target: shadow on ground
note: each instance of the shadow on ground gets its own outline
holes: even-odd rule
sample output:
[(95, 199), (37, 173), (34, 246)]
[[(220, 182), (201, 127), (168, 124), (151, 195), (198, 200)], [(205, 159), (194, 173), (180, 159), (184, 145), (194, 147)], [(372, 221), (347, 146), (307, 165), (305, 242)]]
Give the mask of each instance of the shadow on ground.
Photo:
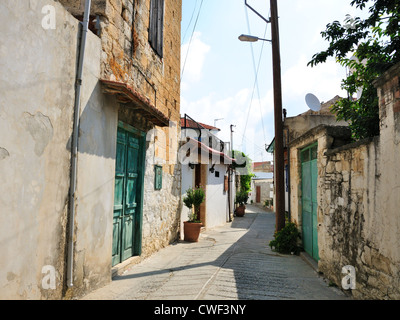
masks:
[(302, 259), (298, 256), (277, 254), (271, 250), (268, 244), (273, 238), (275, 226), (275, 214), (254, 206), (248, 206), (245, 217), (235, 217), (233, 222), (217, 228), (203, 232), (198, 243), (179, 242), (162, 250), (143, 262), (134, 266), (123, 275), (115, 277), (108, 290), (103, 288), (97, 293), (87, 296), (96, 299), (135, 299), (142, 300), (146, 299), (159, 300), (169, 299), (202, 300), (248, 300), (291, 299), (346, 299), (345, 295), (339, 290), (331, 287)]

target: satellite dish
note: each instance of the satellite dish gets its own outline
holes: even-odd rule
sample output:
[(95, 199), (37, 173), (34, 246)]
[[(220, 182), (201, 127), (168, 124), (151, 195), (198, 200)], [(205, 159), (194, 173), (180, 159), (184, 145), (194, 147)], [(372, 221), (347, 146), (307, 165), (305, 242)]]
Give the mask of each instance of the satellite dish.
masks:
[(321, 110), (321, 104), (318, 98), (314, 95), (310, 93), (306, 95), (305, 99), (306, 103), (311, 110), (317, 112)]
[(359, 87), (356, 94), (356, 100), (359, 100), (361, 98), (363, 91), (363, 87)]

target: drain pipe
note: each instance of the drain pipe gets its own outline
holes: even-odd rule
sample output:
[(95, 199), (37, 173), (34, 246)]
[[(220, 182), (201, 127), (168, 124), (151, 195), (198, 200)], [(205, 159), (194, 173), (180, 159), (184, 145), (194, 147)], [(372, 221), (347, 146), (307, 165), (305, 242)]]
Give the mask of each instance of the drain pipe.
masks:
[(81, 93), (83, 66), (86, 43), (86, 39), (88, 28), (90, 14), (91, 0), (86, 0), (85, 9), (81, 32), (79, 58), (77, 69), (75, 88), (75, 97), (74, 114), (73, 131), (71, 151), (71, 179), (69, 195), (69, 221), (68, 244), (67, 267), (67, 285), (69, 288), (73, 287), (73, 270), (74, 248), (74, 232), (75, 200), (77, 169), (78, 140), (79, 134), (80, 105)]

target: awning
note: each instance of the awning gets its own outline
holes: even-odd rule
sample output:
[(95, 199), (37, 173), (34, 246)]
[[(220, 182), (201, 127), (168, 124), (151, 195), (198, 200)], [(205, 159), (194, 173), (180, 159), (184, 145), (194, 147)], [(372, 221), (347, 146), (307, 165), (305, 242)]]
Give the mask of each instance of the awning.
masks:
[(274, 153), (275, 143), (275, 138), (274, 138), (268, 147), (267, 150), (268, 153)]
[(187, 143), (192, 146), (197, 148), (206, 154), (210, 156), (218, 156), (221, 162), (220, 164), (224, 164), (229, 165), (237, 162), (236, 161), (236, 160), (230, 157), (222, 152), (218, 151), (207, 146), (201, 142), (192, 138), (187, 137)]
[(149, 99), (143, 96), (136, 91), (125, 83), (101, 79), (100, 82), (102, 83), (103, 91), (108, 94), (116, 95), (118, 102), (123, 103), (132, 103), (131, 109), (139, 110), (142, 115), (147, 119), (157, 126), (164, 127), (169, 126), (169, 119), (151, 103)]

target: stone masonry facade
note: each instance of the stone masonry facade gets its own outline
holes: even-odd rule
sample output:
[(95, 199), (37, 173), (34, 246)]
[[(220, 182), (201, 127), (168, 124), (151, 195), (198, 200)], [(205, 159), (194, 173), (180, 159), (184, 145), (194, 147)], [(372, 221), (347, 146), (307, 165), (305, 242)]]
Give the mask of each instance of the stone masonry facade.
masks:
[[(153, 127), (149, 132), (149, 127), (142, 128), (147, 132), (147, 146), (144, 191), (142, 256), (145, 257), (165, 246), (177, 239), (179, 230), (180, 190), (180, 166), (177, 160), (178, 139), (180, 135), (178, 124), (180, 120), (180, 44), (181, 0), (164, 1), (163, 48), (162, 57), (155, 52), (149, 42), (150, 0), (126, 0), (98, 1), (94, 0), (94, 15), (99, 15), (102, 49), (102, 61), (101, 70), (103, 79), (126, 83), (140, 95), (144, 97), (170, 120), (171, 125), (165, 128)], [(163, 165), (163, 188), (159, 191), (154, 190), (154, 164)], [(142, 127), (133, 119), (140, 119), (140, 114), (133, 113), (129, 118), (131, 123), (138, 128)]]
[[(91, 11), (91, 23), (98, 28), (92, 30), (101, 39), (101, 79), (125, 85), (130, 88), (135, 95), (169, 120), (169, 126), (161, 127), (155, 125), (130, 103), (119, 103), (118, 120), (146, 133), (146, 145), (142, 231), (142, 255), (129, 260), (133, 263), (137, 262), (175, 241), (179, 236), (181, 201), (180, 185), (181, 169), (177, 159), (177, 153), (180, 134), (180, 78), (181, 0), (166, 1), (150, 0), (92, 0)], [(153, 3), (162, 3), (163, 12), (162, 39), (162, 52), (157, 52), (149, 41), (151, 7)], [(66, 9), (80, 20), (86, 0), (60, 0)], [(162, 166), (162, 190), (154, 190), (155, 173), (155, 165)]]
[(400, 87), (399, 83), (400, 65), (396, 65), (375, 82), (380, 102), (380, 135), (350, 144), (346, 143), (346, 135), (350, 136), (348, 129), (322, 126), (313, 129), (291, 143), (291, 190), (292, 218), (299, 226), (300, 231), (302, 226), (301, 205), (301, 173), (299, 157), (299, 150), (314, 142), (318, 141), (318, 165), (317, 194), (318, 208), (317, 212), (319, 257), (318, 268), (326, 277), (341, 287), (343, 278), (342, 267), (351, 266), (355, 268), (355, 289), (350, 290), (355, 299), (400, 299), (400, 254), (398, 248), (400, 233), (398, 209), (400, 205), (400, 176), (398, 168), (400, 161)]

